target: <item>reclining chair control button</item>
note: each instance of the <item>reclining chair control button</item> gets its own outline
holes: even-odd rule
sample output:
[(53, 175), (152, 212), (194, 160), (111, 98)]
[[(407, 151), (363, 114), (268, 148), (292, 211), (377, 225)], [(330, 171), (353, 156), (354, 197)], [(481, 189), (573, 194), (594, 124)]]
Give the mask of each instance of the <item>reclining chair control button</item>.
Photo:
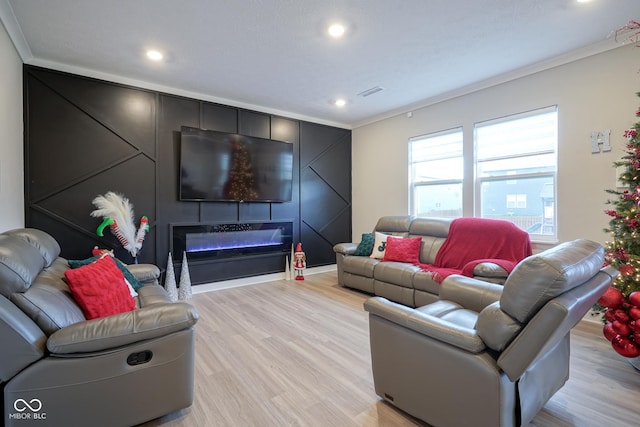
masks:
[(144, 351), (130, 354), (127, 358), (127, 364), (133, 366), (143, 364), (148, 362), (153, 358), (153, 353), (148, 350)]

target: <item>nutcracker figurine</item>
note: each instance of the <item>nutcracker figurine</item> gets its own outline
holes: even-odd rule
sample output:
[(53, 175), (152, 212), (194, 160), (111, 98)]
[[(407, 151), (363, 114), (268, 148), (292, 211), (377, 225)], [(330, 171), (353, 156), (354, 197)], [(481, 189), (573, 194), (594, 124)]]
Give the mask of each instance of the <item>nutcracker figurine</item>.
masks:
[(306, 268), (306, 258), (305, 254), (302, 250), (302, 246), (301, 243), (298, 243), (295, 250), (293, 258), (293, 267), (295, 274), (295, 280), (304, 280), (303, 270)]

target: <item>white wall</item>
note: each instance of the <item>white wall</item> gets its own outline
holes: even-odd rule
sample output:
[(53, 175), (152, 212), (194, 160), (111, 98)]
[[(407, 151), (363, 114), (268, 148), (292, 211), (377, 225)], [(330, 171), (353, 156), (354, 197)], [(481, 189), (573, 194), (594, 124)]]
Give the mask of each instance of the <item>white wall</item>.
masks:
[(22, 62), (13, 45), (2, 23), (0, 23), (0, 62), (1, 66), (0, 79), (0, 217), (0, 231), (24, 226), (23, 139), (23, 133)]
[[(464, 127), (465, 150), (472, 150), (473, 123), (552, 105), (558, 105), (559, 116), (558, 179), (558, 232), (559, 242), (582, 237), (605, 243), (607, 236), (602, 230), (608, 223), (608, 218), (603, 212), (607, 198), (606, 189), (615, 187), (616, 173), (612, 163), (621, 158), (626, 140), (621, 135), (637, 121), (635, 113), (640, 105), (636, 92), (640, 91), (640, 48), (629, 45), (456, 98), (413, 111), (413, 118), (403, 114), (354, 129), (353, 134), (353, 241), (359, 241), (361, 233), (370, 232), (380, 216), (408, 214), (408, 138), (460, 126)], [(608, 153), (591, 154), (590, 136), (592, 131), (610, 129), (613, 151)], [(473, 216), (471, 192), (467, 190), (464, 208), (466, 216)], [(467, 173), (473, 173), (470, 166), (465, 169)]]

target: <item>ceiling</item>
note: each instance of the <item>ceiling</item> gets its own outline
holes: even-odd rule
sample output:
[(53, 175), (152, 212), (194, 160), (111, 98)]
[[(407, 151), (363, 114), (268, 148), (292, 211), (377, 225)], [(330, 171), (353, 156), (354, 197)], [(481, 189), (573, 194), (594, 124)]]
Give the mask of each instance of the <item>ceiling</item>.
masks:
[[(206, 100), (348, 128), (351, 128), (623, 45), (612, 33), (632, 20), (640, 21), (640, 0), (593, 0), (585, 4), (572, 0), (243, 0), (0, 0), (0, 17), (25, 64), (32, 64)], [(327, 36), (327, 26), (336, 20), (346, 25), (346, 34), (339, 40)], [(145, 50), (153, 47), (164, 53), (163, 61), (155, 63), (145, 58)], [(357, 94), (377, 86), (384, 89), (367, 97)], [(348, 101), (342, 108), (332, 104), (340, 96)]]

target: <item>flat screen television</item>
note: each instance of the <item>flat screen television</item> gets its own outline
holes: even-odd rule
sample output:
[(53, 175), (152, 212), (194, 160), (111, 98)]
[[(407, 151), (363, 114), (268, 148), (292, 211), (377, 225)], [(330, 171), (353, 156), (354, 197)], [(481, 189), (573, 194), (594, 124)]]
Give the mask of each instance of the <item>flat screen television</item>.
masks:
[(182, 126), (181, 130), (179, 199), (185, 201), (230, 201), (253, 202), (286, 202), (291, 200), (293, 176), (293, 144), (286, 142)]

